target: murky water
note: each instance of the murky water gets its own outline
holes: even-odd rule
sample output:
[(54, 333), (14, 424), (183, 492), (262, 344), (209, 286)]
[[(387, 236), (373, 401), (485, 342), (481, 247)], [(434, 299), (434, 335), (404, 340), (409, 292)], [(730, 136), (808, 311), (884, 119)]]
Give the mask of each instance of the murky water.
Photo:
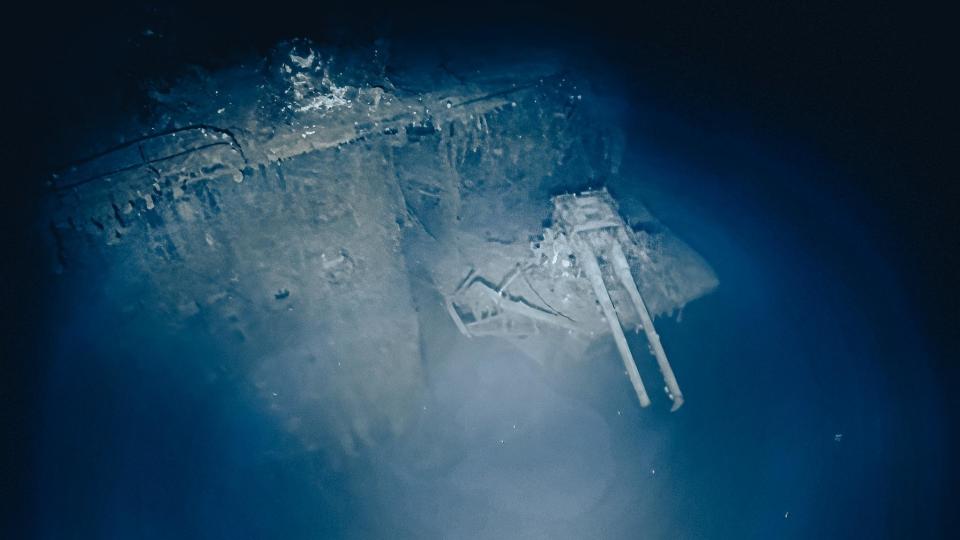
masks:
[[(939, 453), (932, 449), (941, 433), (923, 339), (894, 275), (870, 226), (875, 216), (833, 183), (841, 178), (824, 163), (777, 161), (777, 145), (709, 135), (636, 106), (621, 181), (608, 187), (621, 200), (639, 200), (712, 265), (721, 283), (715, 292), (688, 305), (679, 317), (656, 322), (688, 402), (672, 415), (663, 404), (641, 411), (611, 344), (596, 343), (579, 363), (559, 365), (540, 363), (496, 338), (467, 340), (458, 334), (430, 289), (414, 289), (422, 320), (431, 322), (423, 347), (425, 390), (405, 431), (344, 458), (307, 450), (257, 397), (252, 385), (215, 366), (228, 361), (219, 343), (188, 327), (178, 334), (155, 330), (165, 323), (115, 312), (99, 294), (79, 289), (59, 291), (47, 355), (35, 498), (41, 538), (745, 538), (878, 537), (931, 533), (904, 516), (928, 513)], [(637, 354), (644, 380), (659, 380), (652, 357)], [(141, 290), (113, 290), (110, 296), (135, 298)], [(642, 335), (630, 336), (635, 351), (645, 350)]]

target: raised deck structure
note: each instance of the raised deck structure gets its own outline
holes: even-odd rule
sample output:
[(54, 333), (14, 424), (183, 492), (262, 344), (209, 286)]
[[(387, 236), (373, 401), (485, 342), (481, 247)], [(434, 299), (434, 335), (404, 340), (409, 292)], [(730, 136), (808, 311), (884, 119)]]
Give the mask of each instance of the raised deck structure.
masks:
[[(554, 196), (553, 224), (544, 231), (543, 239), (531, 244), (534, 255), (530, 261), (520, 262), (496, 284), (471, 270), (456, 290), (446, 300), (447, 309), (460, 331), (468, 337), (483, 335), (519, 335), (537, 333), (540, 325), (548, 325), (574, 332), (597, 333), (597, 322), (603, 323), (612, 336), (641, 406), (648, 407), (651, 401), (624, 333), (624, 327), (634, 321), (643, 330), (664, 380), (664, 391), (672, 402), (671, 412), (682, 406), (684, 399), (633, 273), (626, 252), (635, 253), (641, 260), (646, 254), (618, 213), (616, 202), (605, 189)], [(509, 290), (518, 277), (522, 277), (533, 296)], [(564, 311), (554, 307), (544, 296), (557, 297)], [(600, 307), (600, 320), (591, 312), (590, 305)]]

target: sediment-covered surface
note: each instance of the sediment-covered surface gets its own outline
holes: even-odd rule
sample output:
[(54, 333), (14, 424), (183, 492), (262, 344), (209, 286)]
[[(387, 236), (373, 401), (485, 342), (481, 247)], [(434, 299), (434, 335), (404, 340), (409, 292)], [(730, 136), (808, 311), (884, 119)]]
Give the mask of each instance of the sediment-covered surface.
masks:
[[(592, 101), (589, 82), (551, 63), (456, 68), (446, 65), (389, 74), (386, 44), (344, 51), (298, 41), (278, 45), (271, 57), (213, 73), (198, 72), (152, 93), (155, 103), (147, 121), (116, 128), (130, 135), (114, 146), (92, 143), (100, 151), (55, 174), (50, 181), (49, 222), (53, 268), (64, 282), (80, 278), (102, 288), (119, 312), (160, 321), (156, 333), (201, 332), (224, 353), (210, 372), (239, 374), (307, 449), (350, 453), (403, 430), (417, 411), (431, 360), (421, 344), (433, 340), (451, 320), (424, 320), (424, 314), (451, 292), (471, 269), (498, 280), (518, 263), (535, 258), (551, 213), (550, 195), (617, 182), (624, 138)], [(701, 259), (642, 209), (638, 201), (630, 201), (631, 214), (625, 216), (650, 257), (633, 262), (639, 284), (654, 314), (671, 313), (715, 286), (713, 274)], [(540, 362), (580, 357), (594, 338), (544, 330), (546, 335), (517, 344)], [(554, 259), (555, 270), (541, 270), (535, 279), (547, 284), (570, 276)], [(583, 286), (554, 301), (596, 304)], [(596, 321), (583, 321), (591, 336), (603, 333), (598, 313)]]

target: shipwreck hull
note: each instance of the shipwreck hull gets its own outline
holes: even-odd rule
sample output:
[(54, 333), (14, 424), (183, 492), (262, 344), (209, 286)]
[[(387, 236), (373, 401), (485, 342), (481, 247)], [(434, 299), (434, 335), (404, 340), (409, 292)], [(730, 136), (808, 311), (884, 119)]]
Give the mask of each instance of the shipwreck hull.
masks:
[[(387, 75), (388, 54), (375, 46), (367, 57), (343, 56), (302, 41), (279, 46), (271, 58), (240, 68), (196, 76), (158, 94), (149, 123), (117, 127), (131, 135), (118, 145), (106, 146), (50, 177), (46, 215), (52, 276), (66, 288), (75, 280), (99, 291), (118, 311), (165, 322), (154, 331), (174, 335), (187, 328), (204, 333), (221, 349), (215, 372), (242, 378), (308, 448), (335, 448), (348, 453), (402, 430), (416, 415), (430, 361), (421, 344), (434, 332), (435, 321), (424, 322), (419, 305), (434, 301), (415, 291), (432, 290), (440, 303), (461, 288), (470, 269), (495, 291), (505, 277), (518, 299), (517, 326), (511, 340), (537, 360), (548, 361), (561, 349), (571, 355), (612, 331), (588, 278), (564, 278), (586, 270), (575, 261), (577, 245), (559, 246), (560, 216), (544, 231), (555, 193), (572, 193), (581, 185), (619, 182), (619, 162), (624, 143), (618, 128), (593, 111), (588, 84), (549, 64), (535, 71), (507, 66), (455, 73), (438, 67), (430, 77)], [(645, 213), (623, 216), (612, 238), (629, 237), (620, 245), (637, 291), (607, 285), (621, 328), (652, 328), (651, 318), (674, 311), (717, 285), (711, 270), (696, 254)], [(614, 266), (600, 262), (603, 283), (618, 283)], [(649, 317), (630, 309), (633, 291), (643, 298)], [(552, 336), (546, 341), (513, 339), (534, 334)]]

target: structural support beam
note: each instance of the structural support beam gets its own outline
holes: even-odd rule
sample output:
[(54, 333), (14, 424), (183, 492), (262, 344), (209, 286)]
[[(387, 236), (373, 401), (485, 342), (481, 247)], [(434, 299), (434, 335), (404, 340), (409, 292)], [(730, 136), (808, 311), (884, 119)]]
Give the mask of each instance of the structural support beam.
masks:
[(575, 235), (575, 244), (579, 261), (587, 276), (590, 281), (610, 328), (626, 370), (636, 392), (641, 407), (646, 407), (650, 405), (650, 399), (646, 391), (621, 326), (620, 322), (605, 284), (595, 255), (587, 239)]
[(673, 402), (671, 412), (680, 408), (684, 402), (683, 397), (658, 335), (655, 330), (652, 319), (633, 278), (628, 262), (618, 242), (614, 241), (611, 245), (610, 253), (614, 269), (619, 279), (627, 291), (638, 313), (647, 338), (665, 382), (668, 393)]

